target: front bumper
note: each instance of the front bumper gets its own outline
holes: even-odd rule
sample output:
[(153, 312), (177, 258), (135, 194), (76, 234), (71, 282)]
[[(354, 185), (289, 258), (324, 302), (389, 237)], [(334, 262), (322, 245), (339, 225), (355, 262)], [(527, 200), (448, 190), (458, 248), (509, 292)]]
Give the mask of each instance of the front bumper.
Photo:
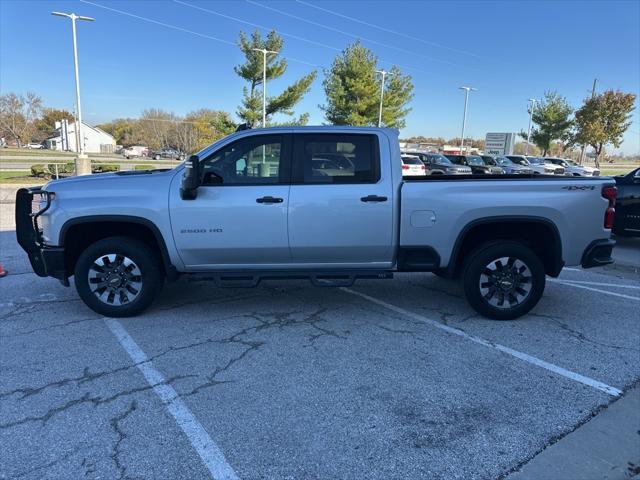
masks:
[(589, 268), (607, 265), (613, 263), (614, 261), (611, 257), (612, 251), (616, 243), (614, 240), (608, 239), (602, 239), (600, 240), (596, 240), (590, 243), (583, 253), (581, 264), (584, 269)]
[[(40, 187), (20, 188), (16, 195), (16, 207), (15, 211), (16, 233), (18, 243), (28, 255), (33, 271), (39, 276), (44, 277), (49, 276), (59, 279), (63, 284), (68, 285), (68, 276), (66, 272), (64, 249), (60, 247), (45, 245), (42, 238), (42, 233), (38, 225), (38, 218), (50, 208), (53, 194), (44, 190)], [(45, 207), (34, 206), (34, 201), (45, 201)]]

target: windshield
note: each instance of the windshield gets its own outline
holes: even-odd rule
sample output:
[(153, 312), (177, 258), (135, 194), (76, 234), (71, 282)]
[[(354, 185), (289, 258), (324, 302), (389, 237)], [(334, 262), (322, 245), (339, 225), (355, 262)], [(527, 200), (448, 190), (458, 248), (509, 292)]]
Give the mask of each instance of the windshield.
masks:
[(404, 156), (402, 157), (402, 161), (404, 164), (415, 165), (422, 165), (422, 163), (419, 158), (415, 157), (408, 157)]
[(452, 165), (452, 163), (448, 158), (443, 155), (439, 154), (429, 154), (427, 156), (430, 162), (438, 164), (448, 165)]
[(494, 166), (496, 165), (496, 161), (493, 157), (487, 156), (482, 156), (483, 161), (488, 165), (492, 165)]
[(480, 156), (467, 156), (467, 160), (470, 165), (482, 166), (485, 164)]
[(496, 158), (498, 165), (503, 166), (512, 166), (514, 165), (512, 161), (507, 158), (503, 157), (498, 157), (500, 158)]
[(514, 156), (512, 157), (508, 157), (508, 159), (515, 163), (522, 165), (528, 166), (529, 165), (529, 161), (526, 159), (522, 157), (518, 157)]
[(530, 164), (535, 165), (541, 165), (545, 162), (540, 158), (536, 157), (527, 157), (527, 161), (528, 160)]

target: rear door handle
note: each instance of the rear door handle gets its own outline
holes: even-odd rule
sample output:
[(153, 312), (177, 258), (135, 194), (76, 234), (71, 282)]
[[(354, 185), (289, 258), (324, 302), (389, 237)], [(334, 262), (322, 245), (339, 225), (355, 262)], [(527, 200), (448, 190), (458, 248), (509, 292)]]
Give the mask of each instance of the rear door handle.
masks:
[(272, 204), (275, 203), (282, 203), (283, 199), (278, 197), (266, 196), (265, 197), (257, 198), (256, 201), (258, 203)]
[(387, 197), (385, 196), (370, 195), (365, 197), (361, 197), (361, 201), (364, 202), (383, 202), (387, 201)]

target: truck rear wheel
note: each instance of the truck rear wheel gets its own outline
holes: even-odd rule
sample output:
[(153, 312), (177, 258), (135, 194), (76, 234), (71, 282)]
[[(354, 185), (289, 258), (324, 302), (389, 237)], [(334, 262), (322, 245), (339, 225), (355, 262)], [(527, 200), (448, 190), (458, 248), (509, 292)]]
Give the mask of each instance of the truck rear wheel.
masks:
[(543, 264), (536, 254), (528, 247), (520, 243), (512, 241), (502, 241), (485, 244), (470, 254), (464, 266), (462, 280), (466, 299), (477, 312), (489, 318), (499, 320), (511, 320), (526, 314), (539, 302), (545, 287), (545, 273)]
[(124, 237), (111, 237), (99, 241), (89, 246), (79, 257), (76, 263), (74, 275), (77, 292), (87, 306), (99, 314), (110, 317), (124, 317), (135, 316), (150, 306), (162, 287), (163, 277), (160, 261), (149, 246), (132, 238)]

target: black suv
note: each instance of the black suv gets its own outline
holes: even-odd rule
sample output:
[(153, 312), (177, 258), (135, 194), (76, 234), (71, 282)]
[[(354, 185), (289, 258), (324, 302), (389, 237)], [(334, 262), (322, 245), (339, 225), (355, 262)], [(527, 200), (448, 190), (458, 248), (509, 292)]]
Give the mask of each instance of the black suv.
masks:
[(470, 167), (473, 174), (503, 174), (504, 172), (502, 168), (496, 166), (486, 165), (481, 156), (477, 155), (456, 155), (446, 154), (445, 156), (454, 163), (460, 165), (465, 165)]

